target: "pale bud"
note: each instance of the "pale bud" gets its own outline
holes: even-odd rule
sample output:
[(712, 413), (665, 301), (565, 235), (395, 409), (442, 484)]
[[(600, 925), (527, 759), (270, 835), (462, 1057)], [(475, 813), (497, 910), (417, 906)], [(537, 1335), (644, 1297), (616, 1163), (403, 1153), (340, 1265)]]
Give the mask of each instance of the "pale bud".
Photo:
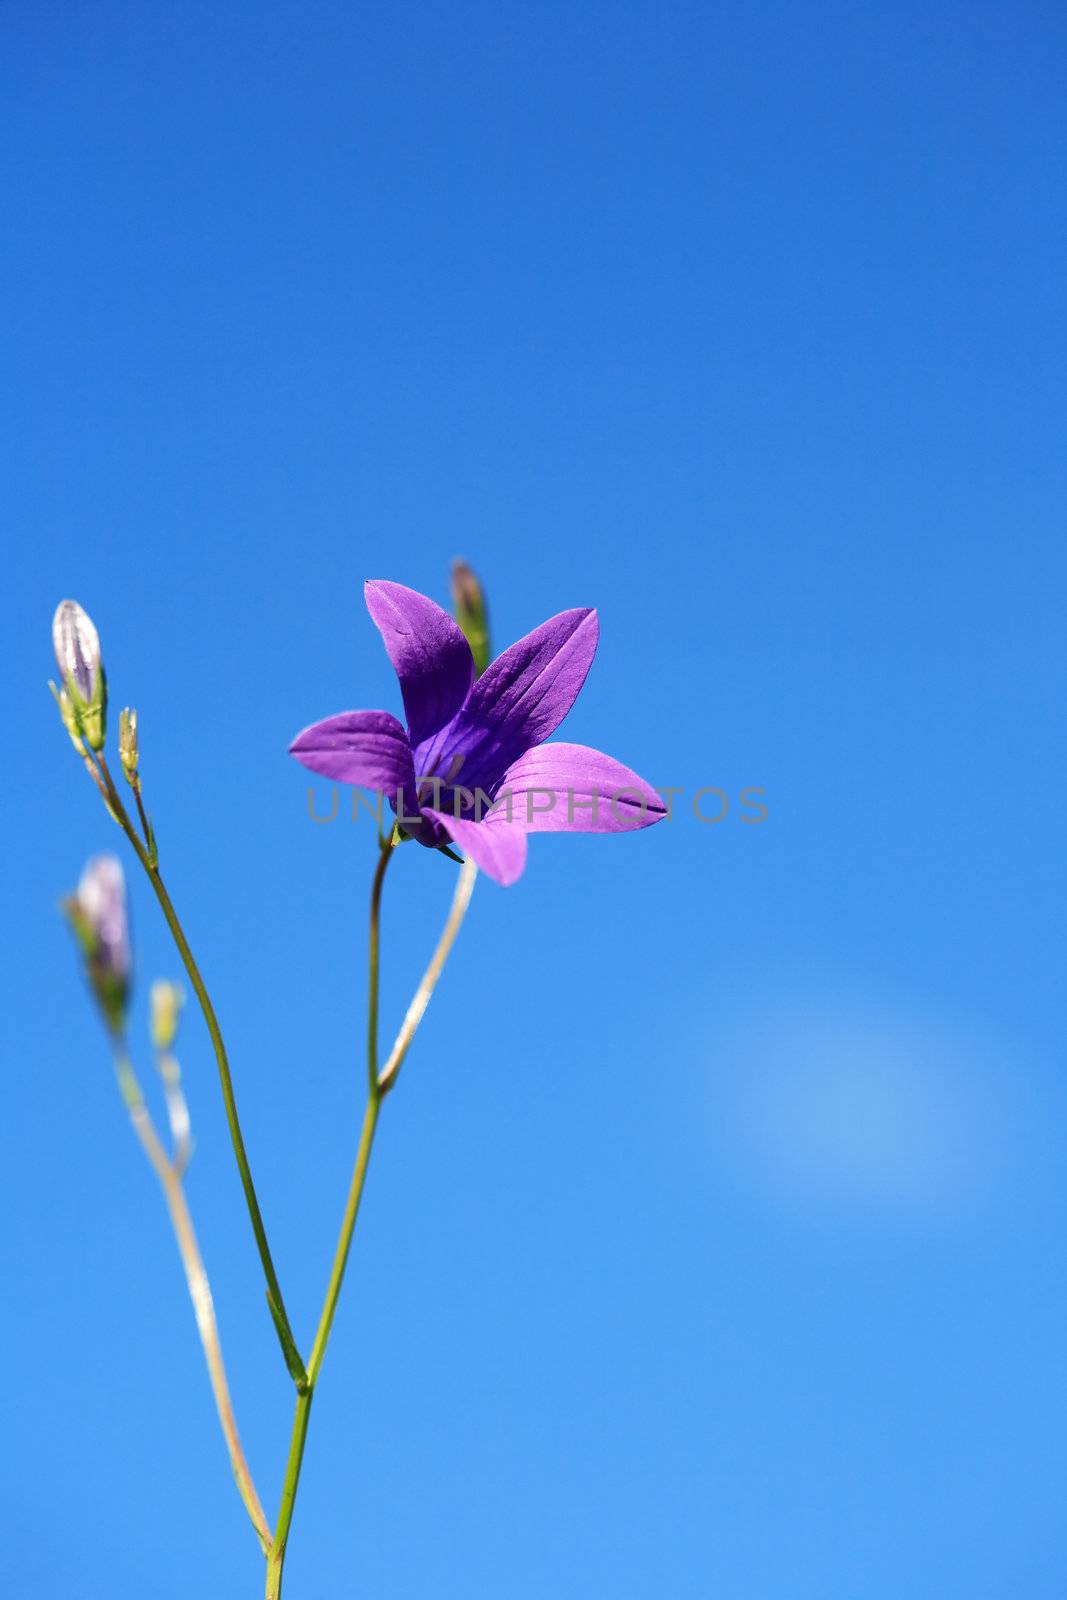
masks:
[(91, 859), (84, 870), (75, 895), (68, 898), (64, 908), (83, 951), (88, 979), (109, 1025), (117, 1033), (124, 1025), (130, 985), (131, 963), (124, 876), (121, 864), (113, 855), (101, 855)]
[(69, 694), (79, 733), (93, 749), (98, 751), (103, 747), (106, 709), (106, 679), (102, 664), (98, 633), (92, 621), (82, 607), (72, 600), (62, 600), (56, 610), (52, 626), (54, 650), (63, 685)]
[(491, 653), (487, 609), (484, 594), (479, 579), (471, 567), (464, 561), (457, 559), (452, 562), (451, 583), (455, 619), (470, 645), (475, 665), (475, 675), (479, 677), (489, 663)]
[(153, 1046), (158, 1052), (169, 1052), (173, 1047), (176, 1038), (181, 1013), (185, 1000), (184, 992), (180, 985), (168, 980), (155, 980), (150, 987), (150, 1023)]
[(134, 785), (138, 773), (139, 755), (137, 724), (137, 713), (135, 709), (124, 708), (120, 714), (119, 729), (119, 752), (120, 760), (125, 777), (130, 784)]

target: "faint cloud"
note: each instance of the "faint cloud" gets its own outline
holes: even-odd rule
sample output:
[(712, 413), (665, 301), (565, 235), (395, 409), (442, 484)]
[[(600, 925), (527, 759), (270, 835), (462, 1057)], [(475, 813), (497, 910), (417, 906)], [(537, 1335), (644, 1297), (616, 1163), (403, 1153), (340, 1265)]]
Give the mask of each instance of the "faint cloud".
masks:
[(711, 1090), (720, 1166), (741, 1181), (788, 1202), (836, 1203), (885, 1211), (949, 1214), (969, 1206), (1019, 1162), (1026, 1144), (1033, 1084), (1006, 1052), (957, 1024), (896, 1006), (836, 993), (766, 1001), (736, 1017), (713, 1042)]

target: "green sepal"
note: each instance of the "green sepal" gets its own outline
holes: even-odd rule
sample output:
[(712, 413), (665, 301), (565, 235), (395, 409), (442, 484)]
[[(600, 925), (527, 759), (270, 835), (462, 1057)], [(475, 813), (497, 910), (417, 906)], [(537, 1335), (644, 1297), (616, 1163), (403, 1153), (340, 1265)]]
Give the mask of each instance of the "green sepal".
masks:
[(81, 725), (75, 708), (65, 687), (59, 690), (53, 681), (49, 680), (48, 685), (59, 710), (61, 719), (76, 752), (84, 758), (87, 754), (81, 734)]
[[(78, 731), (90, 747), (97, 752), (102, 750), (105, 742), (107, 695), (106, 673), (101, 662), (98, 668), (96, 688), (91, 701), (85, 701), (78, 689), (72, 674), (65, 674), (64, 686), (69, 697)], [(60, 701), (61, 713), (63, 707)]]

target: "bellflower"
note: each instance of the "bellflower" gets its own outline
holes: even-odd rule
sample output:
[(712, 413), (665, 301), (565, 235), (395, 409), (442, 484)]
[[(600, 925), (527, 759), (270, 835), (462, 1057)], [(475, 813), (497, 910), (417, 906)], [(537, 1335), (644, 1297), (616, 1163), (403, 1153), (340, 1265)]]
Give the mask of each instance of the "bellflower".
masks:
[(434, 601), (397, 583), (375, 580), (365, 584), (366, 604), (399, 679), (408, 728), (386, 711), (347, 711), (303, 729), (289, 748), (298, 761), (320, 776), (389, 794), (403, 832), (432, 848), (453, 841), (498, 883), (512, 885), (524, 870), (530, 831), (617, 832), (650, 825), (665, 816), (665, 805), (653, 787), (613, 758), (579, 744), (545, 742), (569, 712), (589, 671), (598, 638), (597, 612), (584, 608), (563, 611), (505, 650), (476, 680), (471, 648), (459, 626)]

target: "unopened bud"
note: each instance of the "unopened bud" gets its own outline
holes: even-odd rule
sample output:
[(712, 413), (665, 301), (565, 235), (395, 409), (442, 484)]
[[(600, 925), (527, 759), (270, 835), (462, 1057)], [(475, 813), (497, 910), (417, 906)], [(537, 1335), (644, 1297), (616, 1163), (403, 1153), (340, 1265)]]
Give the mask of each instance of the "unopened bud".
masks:
[(83, 608), (73, 600), (62, 600), (56, 610), (52, 628), (54, 649), (63, 685), (69, 696), (78, 733), (96, 752), (103, 748), (106, 714), (106, 679), (102, 664), (99, 640), (96, 628)]
[(181, 986), (169, 980), (157, 980), (152, 983), (150, 991), (150, 1022), (152, 1042), (155, 1049), (160, 1052), (169, 1052), (174, 1046), (185, 997)]
[(130, 784), (134, 785), (138, 773), (139, 753), (137, 727), (137, 713), (135, 709), (124, 708), (120, 714), (119, 729), (119, 752), (120, 760), (125, 777)]
[(470, 646), (475, 665), (475, 675), (479, 677), (489, 663), (491, 652), (487, 608), (483, 591), (478, 577), (466, 562), (458, 559), (452, 562), (451, 583), (455, 618)]
[(112, 1032), (120, 1032), (124, 1026), (130, 986), (131, 964), (124, 877), (120, 861), (112, 855), (101, 855), (90, 860), (83, 873), (76, 893), (63, 903), (66, 914), (81, 947), (90, 985)]

